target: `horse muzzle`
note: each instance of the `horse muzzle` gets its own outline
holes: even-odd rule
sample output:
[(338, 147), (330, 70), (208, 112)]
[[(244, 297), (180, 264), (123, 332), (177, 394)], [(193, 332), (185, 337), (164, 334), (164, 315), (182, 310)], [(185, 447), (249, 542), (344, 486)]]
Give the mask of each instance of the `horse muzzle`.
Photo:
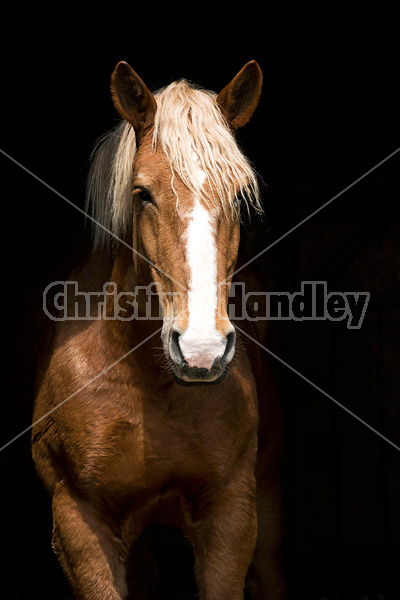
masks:
[(197, 385), (219, 383), (224, 379), (228, 365), (232, 359), (235, 351), (236, 334), (233, 328), (225, 337), (214, 334), (208, 338), (200, 335), (196, 336), (181, 334), (176, 330), (172, 329), (169, 335), (169, 356), (172, 362), (171, 370), (176, 382), (181, 385)]

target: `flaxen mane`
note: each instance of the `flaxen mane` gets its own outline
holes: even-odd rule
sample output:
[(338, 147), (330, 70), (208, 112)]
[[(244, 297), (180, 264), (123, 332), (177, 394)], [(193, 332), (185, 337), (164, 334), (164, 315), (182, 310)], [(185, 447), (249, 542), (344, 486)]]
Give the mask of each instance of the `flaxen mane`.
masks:
[[(238, 216), (235, 199), (240, 197), (247, 210), (252, 206), (258, 214), (262, 213), (256, 175), (249, 162), (240, 150), (228, 125), (217, 103), (215, 93), (192, 86), (184, 79), (171, 84), (155, 93), (157, 105), (152, 144), (155, 149), (159, 143), (169, 163), (171, 171), (171, 186), (174, 191), (174, 177), (179, 176), (185, 184), (197, 197), (212, 203), (221, 202), (225, 215)], [(102, 246), (109, 240), (108, 229), (118, 238), (124, 238), (131, 225), (132, 216), (133, 162), (136, 151), (135, 131), (131, 125), (124, 121), (100, 139), (94, 151), (88, 181), (86, 208), (91, 210), (93, 216), (105, 229), (94, 226), (93, 230), (95, 246)], [(207, 197), (199, 177), (199, 170), (204, 172), (216, 194), (212, 197)]]

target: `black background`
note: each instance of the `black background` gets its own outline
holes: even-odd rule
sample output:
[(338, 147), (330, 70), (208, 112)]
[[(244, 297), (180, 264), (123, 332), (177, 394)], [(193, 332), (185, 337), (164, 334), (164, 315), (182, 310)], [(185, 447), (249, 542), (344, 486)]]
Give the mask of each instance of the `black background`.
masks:
[[(239, 135), (239, 142), (266, 184), (263, 188), (266, 221), (256, 221), (243, 230), (243, 249), (252, 257), (400, 147), (398, 49), (388, 29), (392, 16), (371, 14), (368, 24), (359, 19), (349, 22), (349, 14), (314, 14), (309, 28), (295, 18), (278, 20), (270, 13), (234, 16), (234, 21), (207, 18), (196, 31), (197, 13), (155, 29), (151, 6), (144, 15), (109, 12), (104, 26), (78, 26), (79, 14), (67, 24), (62, 13), (42, 29), (24, 12), (24, 28), (16, 16), (3, 26), (7, 39), (2, 50), (2, 132), (0, 148), (82, 209), (89, 155), (97, 138), (118, 121), (109, 96), (109, 77), (118, 59), (127, 60), (153, 91), (182, 76), (207, 88), (220, 90), (250, 58), (258, 61), (264, 73), (263, 96), (253, 120)], [(326, 280), (330, 291), (369, 291), (372, 297), (361, 330), (348, 330), (345, 322), (273, 322), (270, 348), (281, 358), (400, 447), (398, 353), (400, 320), (399, 189), (400, 152), (255, 261), (267, 289), (299, 292), (301, 280)], [(277, 360), (269, 359), (275, 374), (284, 408), (286, 448), (283, 469), (286, 515), (285, 561), (292, 597), (306, 599), (379, 597), (399, 598), (398, 567), (400, 556), (400, 453)], [(45, 282), (65, 277), (64, 264), (71, 251), (86, 247), (88, 234), (82, 215), (9, 159), (0, 154), (3, 217), (4, 389), (1, 444), (6, 443), (29, 425), (31, 408), (33, 315)], [(68, 591), (50, 547), (51, 530), (49, 501), (32, 469), (28, 432), (0, 453), (3, 572), (1, 583), (4, 598), (53, 600), (67, 597)]]

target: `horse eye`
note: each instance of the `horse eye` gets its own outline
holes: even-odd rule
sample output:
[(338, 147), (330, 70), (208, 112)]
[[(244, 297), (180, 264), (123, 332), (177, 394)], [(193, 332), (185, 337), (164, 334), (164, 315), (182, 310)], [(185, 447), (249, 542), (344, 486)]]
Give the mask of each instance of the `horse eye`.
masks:
[(134, 190), (134, 194), (137, 194), (140, 200), (143, 204), (147, 204), (151, 203), (154, 204), (154, 202), (150, 192), (145, 189), (141, 188), (136, 188), (138, 189)]
[(241, 193), (240, 193), (236, 195), (235, 196), (233, 200), (233, 204), (236, 209), (239, 209), (243, 201), (243, 197)]

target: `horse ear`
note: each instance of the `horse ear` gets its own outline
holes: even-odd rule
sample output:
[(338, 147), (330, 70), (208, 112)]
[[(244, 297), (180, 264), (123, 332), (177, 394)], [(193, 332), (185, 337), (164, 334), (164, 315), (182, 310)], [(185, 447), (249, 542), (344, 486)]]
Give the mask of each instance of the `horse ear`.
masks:
[(248, 123), (256, 108), (260, 97), (262, 86), (262, 73), (261, 69), (256, 61), (252, 60), (245, 65), (226, 87), (224, 87), (217, 97), (217, 101), (221, 108), (224, 115), (234, 131)]
[(141, 79), (130, 66), (126, 61), (120, 61), (116, 66), (112, 74), (111, 81), (111, 92), (114, 105), (119, 114), (130, 123), (131, 123), (138, 135), (153, 124), (155, 112), (157, 107), (155, 98)]

